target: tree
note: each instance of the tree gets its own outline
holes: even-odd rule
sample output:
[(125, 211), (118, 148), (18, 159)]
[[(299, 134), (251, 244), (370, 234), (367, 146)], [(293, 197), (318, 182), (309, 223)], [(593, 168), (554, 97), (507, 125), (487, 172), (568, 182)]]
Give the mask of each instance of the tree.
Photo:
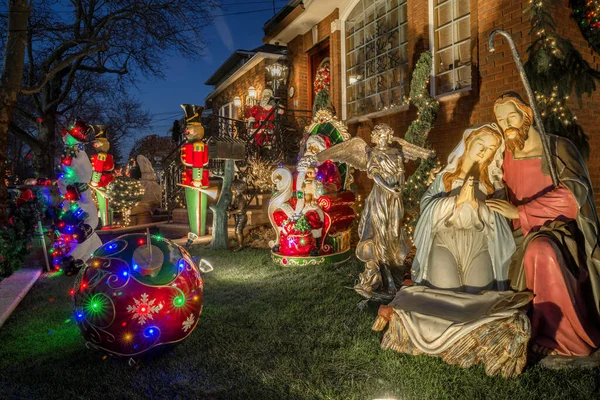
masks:
[(152, 134), (144, 137), (136, 142), (136, 143), (129, 153), (129, 158), (134, 158), (138, 155), (143, 155), (152, 162), (154, 162), (158, 160), (162, 162), (176, 147), (176, 144), (167, 136), (160, 136), (156, 134)]
[[(142, 109), (142, 105), (130, 97), (126, 90), (114, 90), (117, 83), (114, 78), (89, 72), (81, 72), (75, 80), (71, 91), (57, 111), (55, 118), (57, 128), (61, 130), (76, 120), (107, 125), (107, 136), (111, 146), (109, 153), (113, 155), (116, 163), (120, 165), (123, 161), (120, 151), (122, 139), (133, 134), (137, 130), (147, 126), (150, 120), (149, 114)], [(35, 107), (31, 96), (21, 96), (10, 129), (11, 134), (25, 140), (29, 147), (34, 148), (39, 140), (39, 133), (42, 122), (31, 123), (35, 112)], [(57, 149), (63, 148), (60, 134), (55, 136), (54, 143)], [(86, 150), (89, 154), (93, 154), (95, 150), (90, 145)]]
[(175, 51), (189, 57), (199, 54), (203, 48), (202, 31), (211, 21), (210, 11), (216, 4), (211, 0), (193, 2), (182, 0), (131, 0), (109, 1), (71, 0), (40, 0), (32, 11), (27, 36), (27, 69), (25, 81), (29, 87), (21, 88), (21, 93), (31, 97), (34, 108), (31, 114), (24, 110), (23, 115), (34, 125), (40, 117), (40, 129), (37, 136), (25, 135), (26, 130), (15, 130), (15, 135), (29, 145), (33, 150), (38, 167), (43, 174), (51, 175), (53, 171), (57, 133), (59, 129), (57, 118), (64, 110), (63, 104), (72, 94), (78, 81), (82, 87), (86, 83), (79, 79), (82, 73), (112, 76), (116, 77), (123, 88), (140, 76), (154, 76), (161, 77), (164, 70), (164, 54)]
[(600, 79), (600, 72), (592, 68), (570, 41), (556, 33), (554, 20), (551, 13), (557, 4), (556, 0), (536, 0), (530, 4), (529, 9), (531, 24), (530, 33), (534, 39), (528, 50), (528, 59), (524, 66), (529, 82), (536, 95), (536, 99), (544, 125), (546, 131), (570, 139), (587, 159), (589, 155), (589, 147), (588, 138), (583, 129), (578, 123), (567, 103), (570, 95), (575, 94), (581, 109), (583, 94), (591, 95), (596, 89), (596, 81)]
[(17, 97), (21, 88), (21, 81), (23, 73), (27, 38), (27, 22), (29, 18), (30, 7), (27, 0), (8, 0), (8, 25), (3, 67), (0, 77), (0, 225), (4, 225), (6, 218), (8, 192), (4, 180), (6, 175), (7, 157), (7, 147), (8, 129), (12, 116), (13, 109), (17, 102)]

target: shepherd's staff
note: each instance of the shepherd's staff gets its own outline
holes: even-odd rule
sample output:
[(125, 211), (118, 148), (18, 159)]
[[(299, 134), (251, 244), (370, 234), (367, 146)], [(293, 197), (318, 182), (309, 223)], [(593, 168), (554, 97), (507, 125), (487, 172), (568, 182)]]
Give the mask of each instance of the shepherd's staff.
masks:
[(494, 42), (494, 37), (498, 34), (504, 36), (507, 40), (522, 81), (533, 112), (535, 121), (539, 132), (543, 148), (545, 159), (549, 168), (553, 186), (558, 186), (558, 177), (555, 170), (550, 151), (550, 144), (549, 139), (545, 131), (543, 123), (528, 79), (512, 36), (504, 30), (497, 29), (490, 32), (488, 39), (488, 45), (490, 53), (495, 51)]

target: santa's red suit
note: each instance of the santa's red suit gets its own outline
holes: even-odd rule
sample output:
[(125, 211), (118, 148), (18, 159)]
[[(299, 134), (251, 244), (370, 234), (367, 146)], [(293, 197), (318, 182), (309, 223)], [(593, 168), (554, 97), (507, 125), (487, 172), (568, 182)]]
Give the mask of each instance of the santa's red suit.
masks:
[(266, 120), (267, 121), (262, 127), (261, 131), (256, 134), (254, 138), (255, 141), (258, 146), (262, 146), (270, 143), (271, 139), (267, 132), (274, 129), (273, 121), (275, 117), (275, 113), (272, 107), (267, 109), (260, 105), (256, 105), (249, 108), (246, 113), (245, 118), (253, 118), (254, 122), (251, 129), (255, 130), (261, 127), (262, 122)]

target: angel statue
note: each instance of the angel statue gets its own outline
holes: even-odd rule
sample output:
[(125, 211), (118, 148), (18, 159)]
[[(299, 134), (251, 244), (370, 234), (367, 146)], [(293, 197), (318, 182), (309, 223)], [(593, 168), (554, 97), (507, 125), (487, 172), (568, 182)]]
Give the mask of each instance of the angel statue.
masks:
[[(420, 158), (429, 158), (434, 156), (434, 152), (411, 144), (403, 139), (394, 137), (392, 128), (386, 124), (378, 124), (372, 129), (371, 140), (376, 146), (372, 148), (360, 138), (356, 137), (336, 145), (317, 154), (316, 159), (319, 163), (328, 160), (344, 162), (359, 170), (366, 171), (375, 184), (365, 202), (358, 230), (360, 239), (356, 249), (356, 256), (367, 265), (354, 289), (365, 298), (372, 298), (376, 292), (378, 297), (392, 298), (403, 280), (404, 271), (403, 262), (411, 247), (403, 225), (404, 211), (402, 199), (402, 190), (404, 183), (404, 161)], [(395, 142), (399, 144), (401, 148), (389, 146)]]

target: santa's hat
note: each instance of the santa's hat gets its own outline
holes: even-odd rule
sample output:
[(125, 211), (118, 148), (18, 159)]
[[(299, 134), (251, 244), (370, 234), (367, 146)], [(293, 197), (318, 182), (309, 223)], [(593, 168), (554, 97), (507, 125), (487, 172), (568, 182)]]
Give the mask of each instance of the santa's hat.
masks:
[(321, 148), (322, 149), (327, 149), (331, 147), (332, 146), (332, 142), (330, 138), (324, 135), (318, 134), (313, 135), (309, 136), (306, 142), (306, 147), (307, 147), (311, 144), (315, 144)]

